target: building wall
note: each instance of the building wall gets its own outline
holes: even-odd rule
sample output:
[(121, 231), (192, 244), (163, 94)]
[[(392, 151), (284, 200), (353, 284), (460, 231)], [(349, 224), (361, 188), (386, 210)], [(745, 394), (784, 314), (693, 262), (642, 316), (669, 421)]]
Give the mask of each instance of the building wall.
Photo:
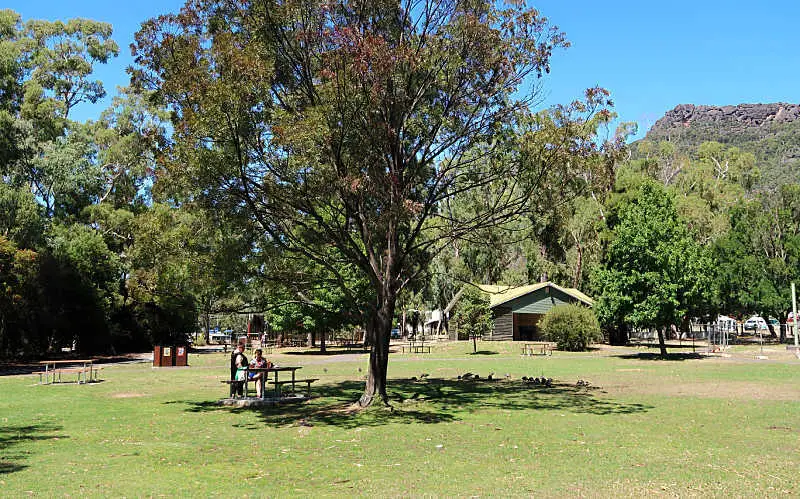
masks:
[(538, 323), (542, 316), (555, 306), (568, 303), (579, 302), (575, 298), (551, 287), (546, 287), (527, 294), (505, 303), (492, 309), (495, 324), (491, 340), (521, 340), (520, 327), (534, 328), (534, 340), (541, 339), (538, 330)]
[(512, 340), (514, 332), (514, 320), (512, 310), (510, 307), (499, 306), (492, 309), (493, 314), (494, 326), (492, 334), (488, 337), (483, 338), (486, 340)]

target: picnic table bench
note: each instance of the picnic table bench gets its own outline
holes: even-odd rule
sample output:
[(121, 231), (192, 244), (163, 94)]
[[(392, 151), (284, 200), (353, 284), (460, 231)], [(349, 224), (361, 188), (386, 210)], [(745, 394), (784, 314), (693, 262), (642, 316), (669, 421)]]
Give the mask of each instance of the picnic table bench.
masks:
[(62, 382), (62, 375), (69, 374), (76, 374), (78, 384), (85, 384), (96, 379), (98, 369), (93, 364), (97, 359), (70, 359), (68, 360), (48, 360), (40, 361), (39, 364), (44, 366), (44, 371), (39, 372), (39, 384), (49, 384)]
[[(288, 384), (292, 384), (292, 392), (294, 392), (298, 383), (306, 383), (307, 387), (306, 392), (310, 395), (310, 384), (318, 380), (317, 378), (299, 379), (296, 378), (295, 372), (303, 367), (297, 366), (272, 366), (274, 367), (260, 368), (250, 367), (246, 368), (245, 380), (241, 381), (233, 380), (221, 380), (221, 382), (230, 385), (230, 396), (232, 397), (239, 385), (243, 386), (243, 394), (247, 396), (249, 384), (259, 382), (262, 384), (262, 398), (266, 398), (267, 393), (265, 389), (267, 383), (274, 385), (273, 395), (277, 399), (281, 398), (282, 387)], [(249, 380), (249, 373), (257, 373), (262, 371), (266, 375), (260, 380)], [(279, 380), (278, 375), (282, 372), (291, 372), (291, 380)], [(269, 373), (275, 373), (274, 379), (268, 381)]]
[(282, 396), (282, 389), (283, 385), (290, 384), (292, 385), (292, 392), (296, 391), (295, 390), (295, 385), (298, 384), (306, 383), (306, 393), (307, 397), (310, 397), (310, 388), (312, 383), (318, 381), (318, 378), (308, 378), (304, 379), (282, 380), (279, 381), (271, 380), (267, 382), (275, 385), (275, 388), (279, 395)]
[(425, 345), (424, 341), (416, 342), (412, 341), (407, 344), (401, 345), (401, 352), (405, 353), (407, 349), (409, 353), (431, 353), (431, 345)]
[(554, 349), (556, 345), (552, 342), (540, 341), (536, 341), (534, 342), (527, 342), (522, 344), (521, 347), (522, 353), (520, 354), (524, 356), (539, 355), (552, 355)]

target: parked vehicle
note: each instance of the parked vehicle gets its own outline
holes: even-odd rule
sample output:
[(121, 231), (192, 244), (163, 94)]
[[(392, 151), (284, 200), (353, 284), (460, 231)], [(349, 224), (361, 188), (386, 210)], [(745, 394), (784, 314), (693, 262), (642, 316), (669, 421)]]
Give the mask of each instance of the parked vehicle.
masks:
[(227, 343), (230, 338), (231, 337), (227, 334), (223, 333), (210, 333), (209, 336), (209, 341), (212, 343)]
[(393, 339), (397, 339), (401, 338), (401, 336), (399, 328), (394, 328), (391, 330), (390, 337)]
[(789, 312), (788, 316), (787, 321), (786, 320), (787, 325), (793, 325), (794, 323), (794, 314), (793, 312)]
[(751, 316), (744, 324), (744, 330), (767, 330), (767, 323), (762, 317), (758, 316)]
[(228, 329), (221, 331), (217, 328), (212, 328), (214, 329), (210, 329), (209, 340), (212, 343), (227, 343), (231, 342), (231, 336), (234, 330)]

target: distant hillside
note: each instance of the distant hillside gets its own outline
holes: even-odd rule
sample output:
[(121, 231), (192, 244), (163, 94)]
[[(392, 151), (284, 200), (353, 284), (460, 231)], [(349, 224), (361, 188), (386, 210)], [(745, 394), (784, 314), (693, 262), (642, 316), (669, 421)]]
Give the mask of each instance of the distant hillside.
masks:
[(645, 139), (656, 142), (667, 140), (691, 155), (702, 142), (713, 141), (736, 146), (755, 155), (762, 174), (761, 186), (767, 187), (790, 182), (800, 182), (800, 104), (773, 103), (769, 104), (742, 104), (735, 106), (713, 106), (682, 104), (667, 112), (648, 132)]

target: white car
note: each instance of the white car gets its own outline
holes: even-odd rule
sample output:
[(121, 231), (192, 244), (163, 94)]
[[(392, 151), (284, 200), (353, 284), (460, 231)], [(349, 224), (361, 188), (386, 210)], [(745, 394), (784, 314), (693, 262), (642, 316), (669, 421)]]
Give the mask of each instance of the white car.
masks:
[(744, 330), (764, 330), (768, 329), (766, 321), (762, 317), (758, 316), (753, 316), (746, 321), (745, 320), (744, 326)]
[(230, 332), (216, 332), (209, 335), (209, 341), (212, 343), (226, 343), (230, 341), (231, 337)]

